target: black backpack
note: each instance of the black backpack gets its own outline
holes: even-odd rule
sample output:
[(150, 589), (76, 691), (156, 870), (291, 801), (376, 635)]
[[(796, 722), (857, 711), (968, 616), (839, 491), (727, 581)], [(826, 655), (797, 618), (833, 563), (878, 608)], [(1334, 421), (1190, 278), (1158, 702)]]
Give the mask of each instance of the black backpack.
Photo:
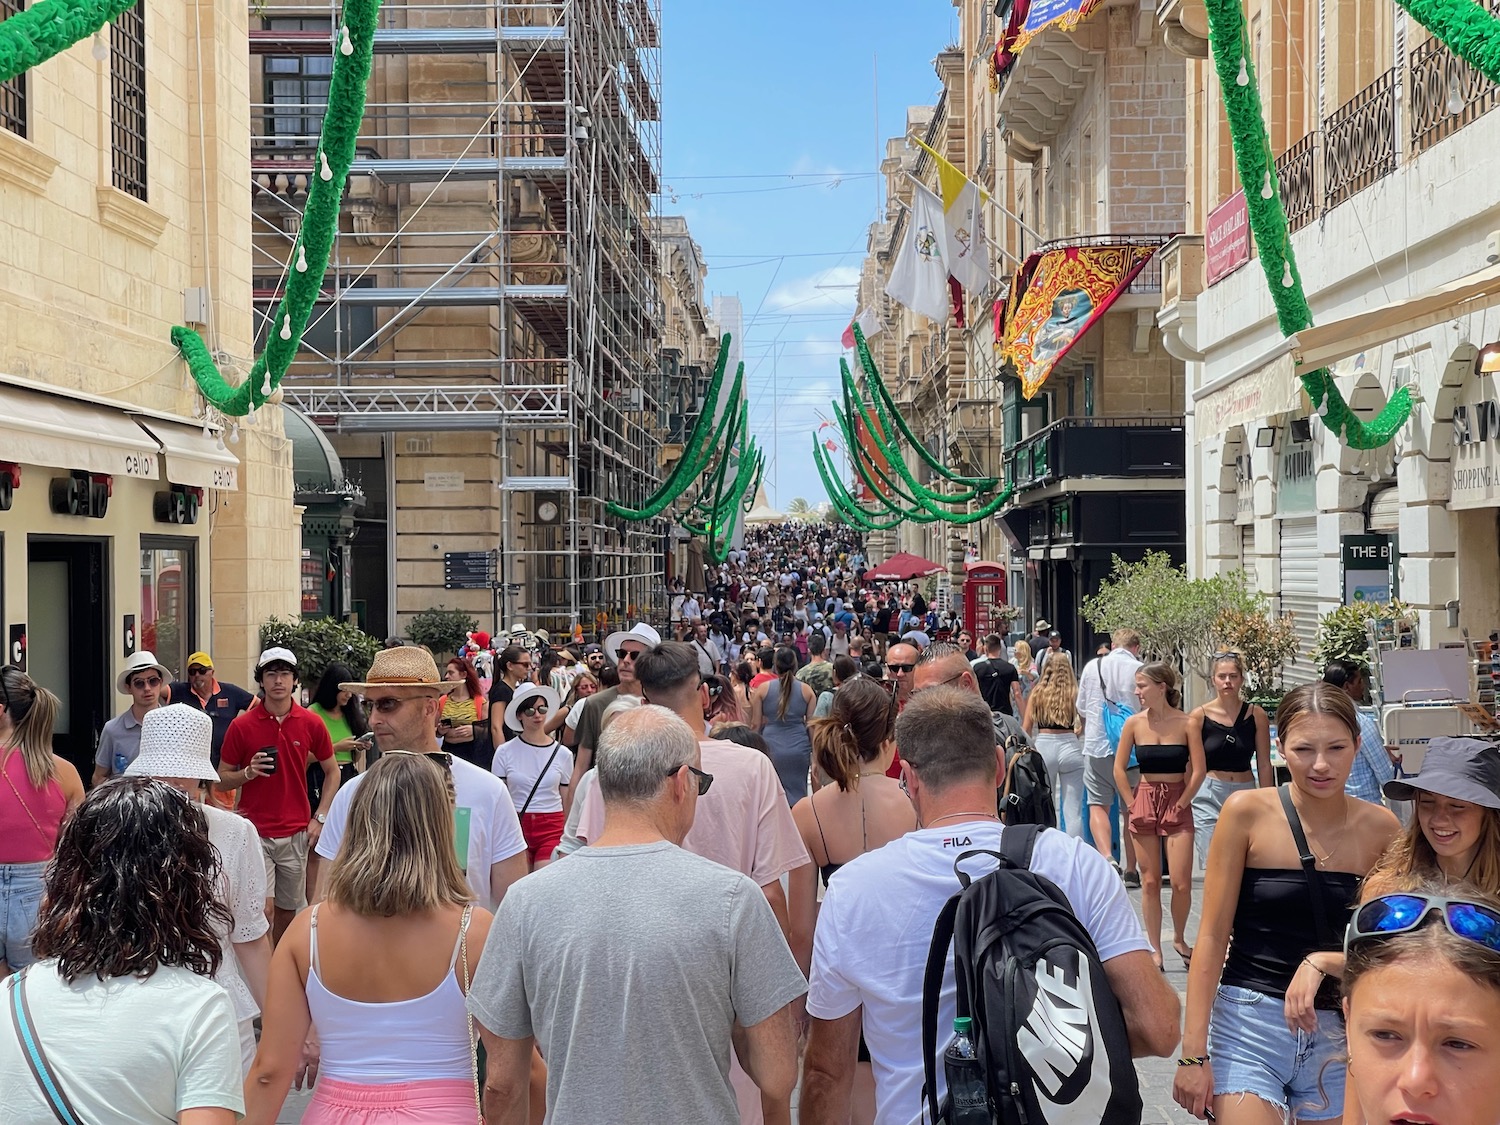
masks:
[[(1143, 1106), (1124, 1017), (1106, 977), (1093, 940), (1056, 884), (1029, 869), (1040, 826), (1024, 825), (1002, 831), (1000, 853), (981, 848), (962, 852), (954, 863), (961, 890), (950, 898), (937, 919), (925, 971), (923, 997), (924, 1102), (934, 1125), (947, 1119), (937, 1104), (936, 1074), (940, 1061), (937, 1024), (940, 992), (951, 945), (958, 1015), (973, 1019), (972, 1040), (985, 1072), (993, 1121), (1001, 1125), (1140, 1125)], [(958, 865), (978, 854), (998, 858), (997, 870), (973, 880)]]
[(1055, 802), (1045, 764), (1039, 753), (1024, 741), (1008, 738), (1005, 743), (1006, 765), (1004, 783), (998, 794), (998, 810), (1002, 823), (1008, 826), (1032, 824), (1056, 828), (1058, 823)]

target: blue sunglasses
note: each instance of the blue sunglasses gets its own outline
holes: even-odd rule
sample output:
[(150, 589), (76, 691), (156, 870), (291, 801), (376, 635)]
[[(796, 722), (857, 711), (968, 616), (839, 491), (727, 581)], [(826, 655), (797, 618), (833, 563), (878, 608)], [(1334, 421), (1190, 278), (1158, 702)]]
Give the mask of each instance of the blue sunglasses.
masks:
[(1420, 894), (1391, 894), (1371, 900), (1356, 911), (1346, 931), (1344, 947), (1346, 954), (1356, 942), (1387, 937), (1416, 930), (1422, 926), (1430, 914), (1437, 913), (1450, 933), (1500, 953), (1500, 912), (1472, 901)]

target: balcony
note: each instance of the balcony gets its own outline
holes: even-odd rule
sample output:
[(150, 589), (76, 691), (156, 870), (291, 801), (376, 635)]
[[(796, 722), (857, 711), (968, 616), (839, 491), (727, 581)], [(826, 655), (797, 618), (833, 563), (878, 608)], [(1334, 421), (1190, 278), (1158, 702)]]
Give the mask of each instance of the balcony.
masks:
[(1325, 123), (1324, 208), (1331, 210), (1395, 170), (1400, 143), (1397, 122), (1398, 108), (1396, 70), (1392, 67), (1332, 115)]
[(1086, 479), (1128, 480), (1183, 479), (1185, 471), (1185, 441), (1183, 416), (1112, 416), (1061, 418), (1015, 445), (1005, 456), (1006, 476), (1019, 494), (1059, 482)]
[[(1409, 141), (1412, 154), (1423, 152), (1500, 104), (1500, 89), (1467, 63), (1451, 54), (1439, 40), (1432, 37), (1412, 51), (1410, 61)], [(1500, 10), (1500, 0), (1493, 0), (1487, 5), (1492, 11)]]
[(1319, 214), (1317, 172), (1318, 134), (1312, 131), (1294, 145), (1274, 163), (1290, 231), (1294, 232), (1309, 224)]
[(1088, 96), (1095, 72), (1102, 72), (1105, 64), (1103, 20), (1085, 22), (1072, 34), (1053, 26), (1035, 37), (999, 77), (1000, 87), (996, 105), (1009, 155), (1022, 162), (1035, 163), (1043, 148), (1061, 136), (1075, 108)]

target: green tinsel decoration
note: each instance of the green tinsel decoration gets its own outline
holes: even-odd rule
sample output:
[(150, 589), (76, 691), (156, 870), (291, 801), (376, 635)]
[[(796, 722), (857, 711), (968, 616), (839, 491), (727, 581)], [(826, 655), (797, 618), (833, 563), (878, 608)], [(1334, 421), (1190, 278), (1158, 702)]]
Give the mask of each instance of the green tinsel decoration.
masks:
[(828, 462), (823, 448), (815, 433), (812, 437), (815, 463), (826, 492), (832, 504), (849, 523), (866, 532), (893, 529), (906, 521), (905, 514), (898, 514), (891, 521), (884, 521), (865, 511), (847, 491)]
[(1500, 27), (1494, 15), (1483, 6), (1470, 0), (1397, 0), (1398, 4), (1457, 55), (1483, 74), (1492, 82), (1500, 84)]
[(137, 0), (40, 0), (40, 2), (16, 12), (0, 23), (0, 82), (4, 82), (45, 62), (75, 44), (101, 30), (103, 26), (134, 5)]
[[(1239, 178), (1246, 197), (1250, 225), (1283, 335), (1291, 336), (1311, 326), (1313, 322), (1290, 241), (1289, 227), (1281, 198), (1250, 54), (1241, 0), (1206, 0), (1213, 61), (1224, 99)], [(1361, 421), (1348, 407), (1327, 368), (1302, 375), (1302, 384), (1325, 425), (1350, 447), (1368, 451), (1388, 444), (1410, 416), (1413, 405), (1410, 389), (1403, 387), (1394, 392), (1377, 417), (1368, 422)], [(1409, 0), (1403, 5), (1425, 24), (1416, 7), (1453, 8), (1455, 3), (1438, 4), (1433, 0)], [(1264, 197), (1262, 188), (1268, 179), (1272, 186), (1270, 198)], [(1460, 2), (1457, 6), (1479, 11), (1472, 3)], [(1484, 18), (1493, 27), (1493, 19), (1486, 14)]]

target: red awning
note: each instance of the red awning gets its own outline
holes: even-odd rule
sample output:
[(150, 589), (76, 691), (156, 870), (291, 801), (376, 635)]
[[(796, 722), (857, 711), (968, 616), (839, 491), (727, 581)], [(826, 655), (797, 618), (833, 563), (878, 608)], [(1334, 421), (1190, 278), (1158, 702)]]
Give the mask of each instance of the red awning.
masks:
[(880, 566), (865, 574), (865, 581), (905, 581), (928, 576), (941, 572), (944, 568), (938, 564), (907, 552), (902, 552), (895, 555)]

